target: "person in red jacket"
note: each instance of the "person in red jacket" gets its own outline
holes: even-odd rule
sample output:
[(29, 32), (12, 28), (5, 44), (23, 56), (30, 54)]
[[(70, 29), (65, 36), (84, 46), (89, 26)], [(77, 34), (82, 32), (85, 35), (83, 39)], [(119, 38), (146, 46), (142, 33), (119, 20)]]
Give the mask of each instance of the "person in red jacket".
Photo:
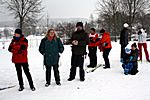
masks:
[(109, 32), (105, 32), (105, 30), (103, 29), (101, 29), (100, 32), (102, 35), (102, 39), (101, 37), (100, 41), (99, 41), (95, 44), (98, 45), (101, 52), (102, 50), (103, 54), (103, 57), (105, 62), (105, 66), (104, 69), (109, 68), (110, 68), (110, 64), (108, 56), (109, 56), (110, 51), (112, 47), (111, 42), (110, 33)]
[(34, 87), (31, 75), (29, 71), (29, 67), (28, 62), (27, 53), (28, 41), (24, 36), (22, 33), (22, 30), (20, 29), (16, 29), (15, 32), (14, 36), (10, 44), (8, 49), (12, 54), (12, 61), (15, 65), (17, 73), (19, 83), (20, 87), (19, 87), (18, 91), (22, 91), (24, 88), (23, 80), (22, 75), (22, 67), (24, 71), (26, 76), (27, 76), (27, 78), (29, 82), (30, 87), (32, 91), (35, 91), (35, 87)]
[(91, 28), (90, 31), (89, 37), (90, 41), (88, 45), (89, 54), (88, 55), (90, 60), (90, 64), (86, 67), (96, 67), (97, 63), (97, 48), (96, 43), (98, 40), (98, 34), (96, 32), (95, 28)]

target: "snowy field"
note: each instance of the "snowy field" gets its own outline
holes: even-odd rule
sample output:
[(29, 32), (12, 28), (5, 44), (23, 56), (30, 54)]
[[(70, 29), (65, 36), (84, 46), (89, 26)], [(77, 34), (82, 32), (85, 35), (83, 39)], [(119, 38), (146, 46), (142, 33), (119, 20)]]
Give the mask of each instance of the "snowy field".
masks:
[[(79, 77), (79, 72), (77, 69), (76, 79), (70, 82), (67, 81), (70, 71), (70, 67), (71, 49), (70, 45), (65, 45), (65, 50), (61, 56), (59, 64), (60, 64), (60, 68), (59, 68), (61, 80), (61, 86), (57, 86), (54, 79), (53, 70), (52, 73), (52, 77), (51, 84), (49, 87), (45, 87), (45, 70), (43, 66), (43, 56), (39, 53), (38, 49), (39, 41), (36, 41), (36, 43), (29, 41), (28, 55), (30, 71), (36, 88), (36, 91), (31, 91), (24, 73), (23, 74), (25, 86), (25, 89), (21, 92), (18, 91), (18, 84), (16, 72), (14, 64), (11, 61), (11, 55), (12, 54), (7, 51), (8, 45), (9, 42), (5, 44), (5, 49), (2, 49), (3, 44), (0, 44), (0, 88), (2, 88), (10, 86), (16, 86), (14, 87), (9, 89), (1, 90), (0, 93), (0, 100), (150, 100), (150, 63), (145, 62), (145, 54), (143, 57), (143, 63), (139, 62), (139, 72), (138, 74), (134, 76), (130, 75), (125, 75), (123, 74), (123, 70), (121, 67), (121, 63), (119, 62), (120, 54), (120, 46), (118, 42), (113, 42), (112, 45), (112, 49), (109, 56), (110, 59), (111, 69), (104, 69), (101, 67), (92, 73), (86, 73), (84, 82), (80, 82)], [(103, 58), (102, 57), (102, 53), (98, 51), (98, 63), (100, 63), (104, 64)], [(85, 65), (89, 64), (89, 61), (88, 56), (85, 60)], [(148, 50), (150, 53), (150, 42), (148, 42)], [(132, 43), (130, 41), (129, 48)], [(39, 37), (38, 40), (40, 39)]]

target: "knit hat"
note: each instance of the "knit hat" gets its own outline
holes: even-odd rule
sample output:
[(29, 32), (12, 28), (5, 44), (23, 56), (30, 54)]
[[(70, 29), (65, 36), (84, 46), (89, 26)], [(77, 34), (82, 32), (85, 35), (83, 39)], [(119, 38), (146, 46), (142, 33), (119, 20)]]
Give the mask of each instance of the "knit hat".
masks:
[(22, 35), (22, 30), (21, 29), (17, 29), (16, 28), (15, 33)]
[(77, 22), (76, 27), (80, 26), (83, 27), (83, 23), (81, 22)]
[(89, 29), (95, 32), (97, 30), (94, 28)]
[(137, 48), (137, 47), (136, 43), (134, 43), (130, 46), (133, 47)]
[(125, 48), (125, 52), (126, 54), (130, 54), (131, 52), (132, 51), (128, 48)]
[(126, 28), (130, 26), (126, 23), (124, 23), (123, 27), (124, 25), (124, 28)]
[(106, 31), (102, 28), (100, 31), (100, 33), (104, 33)]

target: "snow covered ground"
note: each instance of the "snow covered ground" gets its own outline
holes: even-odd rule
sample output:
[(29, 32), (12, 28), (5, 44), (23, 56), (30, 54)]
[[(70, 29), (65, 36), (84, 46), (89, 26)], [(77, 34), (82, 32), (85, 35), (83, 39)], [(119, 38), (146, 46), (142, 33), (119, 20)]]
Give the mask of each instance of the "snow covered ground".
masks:
[[(45, 70), (43, 66), (43, 56), (39, 53), (38, 48), (36, 45), (39, 45), (39, 41), (35, 43), (29, 44), (28, 53), (30, 71), (32, 75), (36, 89), (36, 91), (31, 91), (24, 73), (23, 74), (25, 86), (25, 89), (21, 92), (18, 91), (18, 84), (17, 77), (14, 65), (11, 61), (11, 55), (12, 54), (7, 51), (8, 43), (6, 45), (5, 43), (6, 49), (4, 49), (0, 48), (0, 88), (11, 86), (15, 85), (15, 87), (9, 89), (1, 90), (0, 93), (0, 100), (71, 100), (125, 100), (150, 100), (150, 65), (149, 67), (150, 63), (145, 62), (145, 54), (143, 58), (144, 59), (143, 63), (139, 62), (139, 72), (138, 74), (134, 76), (130, 75), (125, 75), (123, 74), (123, 70), (121, 67), (121, 63), (119, 62), (120, 54), (120, 46), (118, 42), (113, 42), (112, 45), (113, 47), (111, 51), (109, 56), (111, 65), (111, 69), (104, 69), (101, 67), (92, 73), (86, 73), (84, 82), (80, 82), (79, 79), (79, 73), (77, 69), (77, 72), (76, 79), (70, 82), (67, 81), (68, 77), (69, 77), (70, 67), (71, 49), (69, 45), (65, 46), (65, 50), (61, 56), (59, 64), (60, 64), (60, 69), (59, 67), (62, 86), (56, 86), (54, 78), (52, 70), (52, 82), (50, 86), (49, 87), (45, 87)], [(98, 51), (98, 63), (104, 63), (102, 56), (102, 53)], [(89, 64), (89, 61), (88, 56), (85, 60), (85, 65)], [(150, 43), (148, 42), (148, 46), (150, 48)], [(129, 45), (129, 48), (132, 43), (132, 41)], [(150, 53), (150, 51), (148, 47), (148, 49)]]

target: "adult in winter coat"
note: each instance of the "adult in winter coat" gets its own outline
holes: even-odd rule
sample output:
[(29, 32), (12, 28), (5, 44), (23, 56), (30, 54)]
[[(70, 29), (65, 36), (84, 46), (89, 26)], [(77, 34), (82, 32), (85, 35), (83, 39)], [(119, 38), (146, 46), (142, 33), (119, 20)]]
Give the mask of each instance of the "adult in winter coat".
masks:
[(72, 53), (71, 64), (70, 75), (68, 81), (73, 81), (71, 80), (75, 79), (76, 71), (76, 67), (79, 67), (79, 72), (80, 74), (79, 73), (80, 77), (80, 81), (84, 81), (85, 79), (85, 73), (83, 68), (84, 60), (84, 56), (86, 53), (86, 45), (88, 45), (89, 41), (89, 39), (88, 34), (84, 31), (83, 27), (83, 23), (82, 22), (78, 22), (76, 25), (77, 30), (73, 33), (71, 38), (72, 48)]
[(61, 38), (57, 38), (55, 33), (53, 29), (49, 29), (46, 35), (41, 41), (39, 48), (39, 52), (44, 56), (44, 64), (46, 67), (46, 82), (45, 86), (48, 87), (50, 85), (51, 77), (51, 69), (53, 66), (55, 80), (57, 85), (61, 85), (60, 81), (59, 70), (58, 71), (59, 64), (58, 66), (59, 58), (59, 53), (62, 53), (64, 51), (64, 47), (60, 39)]
[(34, 87), (31, 75), (29, 71), (29, 67), (28, 62), (27, 53), (28, 41), (24, 36), (22, 33), (22, 30), (20, 29), (16, 29), (15, 32), (14, 36), (10, 44), (8, 49), (12, 54), (12, 61), (15, 65), (17, 73), (19, 84), (20, 86), (18, 90), (21, 91), (25, 88), (24, 87), (22, 75), (22, 67), (24, 71), (29, 83), (31, 90), (34, 91), (35, 89), (35, 87)]
[(146, 57), (146, 59), (149, 63), (150, 62), (149, 57), (149, 53), (148, 53), (146, 40), (147, 34), (144, 29), (140, 29), (138, 32), (138, 43), (139, 53), (140, 61), (142, 61), (142, 46), (143, 46)]
[(125, 48), (128, 44), (128, 36), (129, 32), (128, 27), (129, 26), (126, 22), (123, 26), (124, 26), (123, 30), (121, 31), (120, 38), (121, 52), (121, 63), (123, 61), (125, 53)]
[(110, 33), (109, 32), (105, 32), (105, 30), (103, 29), (101, 29), (100, 32), (102, 35), (102, 39), (101, 37), (100, 41), (99, 41), (95, 44), (98, 45), (101, 52), (102, 50), (103, 52), (103, 57), (105, 62), (105, 66), (104, 69), (109, 68), (110, 68), (110, 64), (108, 56), (109, 56), (110, 51), (112, 47), (111, 42)]
[(88, 55), (90, 60), (90, 64), (86, 67), (96, 67), (97, 63), (97, 48), (96, 43), (98, 40), (98, 34), (96, 32), (95, 28), (91, 28), (89, 36), (90, 41), (88, 45), (89, 54)]

